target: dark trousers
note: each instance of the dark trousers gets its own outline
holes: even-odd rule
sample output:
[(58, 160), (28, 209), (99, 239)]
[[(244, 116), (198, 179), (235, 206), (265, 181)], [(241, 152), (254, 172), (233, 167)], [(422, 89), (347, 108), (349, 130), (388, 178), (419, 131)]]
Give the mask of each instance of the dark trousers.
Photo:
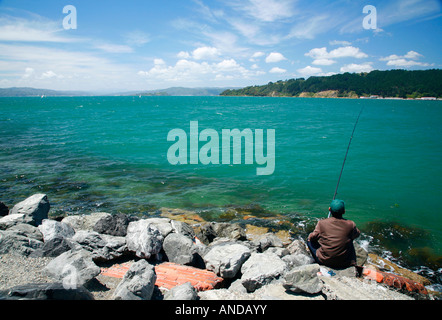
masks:
[(319, 243), (316, 241), (312, 241), (314, 242), (307, 241), (307, 245), (316, 263), (321, 264), (322, 264), (317, 257), (316, 252), (320, 247)]

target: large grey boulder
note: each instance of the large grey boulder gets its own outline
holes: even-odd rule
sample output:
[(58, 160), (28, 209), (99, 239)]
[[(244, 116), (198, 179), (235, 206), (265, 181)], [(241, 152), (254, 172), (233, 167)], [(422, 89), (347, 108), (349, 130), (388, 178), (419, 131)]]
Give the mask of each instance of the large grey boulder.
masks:
[(172, 262), (184, 265), (193, 265), (196, 261), (198, 253), (196, 248), (192, 240), (185, 236), (181, 234), (175, 233), (170, 233), (164, 240), (163, 245), (163, 249), (169, 261)]
[(34, 251), (31, 255), (31, 257), (56, 257), (60, 255), (65, 252), (78, 248), (78, 244), (64, 237), (57, 236), (49, 240), (44, 242), (43, 246)]
[(23, 214), (26, 222), (36, 226), (40, 225), (43, 220), (48, 218), (48, 213), (50, 209), (50, 204), (46, 194), (35, 194), (18, 203), (10, 210), (9, 214)]
[(158, 254), (162, 248), (163, 237), (158, 229), (155, 225), (150, 222), (146, 220), (132, 221), (128, 226), (126, 238), (127, 247), (129, 251), (135, 252), (136, 256), (141, 258), (148, 259), (152, 256)]
[(173, 228), (171, 224), (171, 220), (168, 218), (147, 218), (149, 219), (145, 219), (145, 221), (150, 223), (154, 225), (160, 232), (164, 239), (165, 238), (166, 238), (168, 234), (172, 232), (173, 230)]
[(283, 244), (282, 240), (272, 233), (268, 233), (258, 236), (252, 240), (252, 244), (257, 247), (259, 251), (263, 252), (269, 248), (272, 247), (277, 247), (282, 248)]
[(246, 240), (246, 236), (245, 229), (240, 226), (239, 224), (234, 223), (230, 223), (224, 222), (226, 223), (212, 223), (213, 225), (213, 229), (218, 237), (223, 237), (228, 238), (234, 240)]
[(57, 237), (67, 238), (68, 239), (73, 237), (75, 233), (75, 230), (68, 224), (54, 220), (46, 219), (44, 220), (43, 220), (41, 225), (38, 226), (39, 229), (43, 236), (45, 242)]
[(82, 286), (75, 288), (67, 288), (61, 283), (38, 283), (36, 284), (30, 284), (20, 285), (0, 292), (0, 300), (71, 300), (94, 300), (93, 296), (87, 289)]
[(93, 260), (96, 262), (102, 262), (112, 260), (120, 257), (124, 255), (127, 251), (126, 241), (125, 237), (112, 236), (104, 234), (100, 234), (94, 231), (80, 230), (72, 237), (72, 241), (76, 242), (84, 249), (91, 252)]
[(250, 257), (251, 253), (250, 249), (244, 245), (237, 243), (227, 243), (225, 244), (217, 245), (210, 248), (208, 252), (204, 255), (204, 261), (207, 269), (214, 272), (220, 276), (224, 278), (234, 278), (237, 274), (241, 267), (244, 262)]
[(75, 231), (84, 230), (93, 231), (96, 224), (102, 219), (106, 217), (110, 217), (112, 215), (111, 214), (104, 212), (93, 212), (93, 213), (85, 215), (73, 215), (65, 217), (61, 222), (68, 224), (72, 227), (73, 227)]
[(10, 214), (0, 218), (0, 230), (5, 230), (10, 228), (18, 224), (29, 224), (30, 220), (29, 218), (24, 215), (26, 214), (20, 213), (16, 214)]
[(242, 265), (241, 270), (242, 274), (241, 278), (241, 282), (248, 292), (252, 292), (261, 287), (280, 277), (287, 271), (287, 267), (285, 262), (274, 253), (269, 253), (265, 252), (263, 253), (252, 253), (249, 259)]
[(67, 288), (76, 288), (87, 283), (100, 274), (101, 270), (93, 261), (91, 253), (83, 249), (73, 250), (64, 253), (55, 258), (45, 267), (44, 272), (49, 276), (58, 281), (62, 281), (63, 285)]
[(96, 221), (93, 227), (93, 231), (95, 231), (102, 234), (106, 234), (110, 235), (115, 236), (125, 237), (127, 233), (127, 228), (130, 222), (138, 220), (138, 218), (131, 216), (125, 214), (119, 213), (114, 215), (108, 214), (104, 215)]
[(131, 265), (130, 269), (126, 273), (114, 292), (113, 299), (118, 300), (150, 300), (152, 296), (155, 284), (156, 279), (156, 275), (154, 270), (154, 266), (149, 264), (146, 260), (139, 260)]
[(284, 276), (284, 287), (288, 290), (298, 293), (299, 292), (303, 292), (313, 294), (319, 293), (322, 289), (322, 283), (317, 275), (320, 270), (320, 266), (317, 264), (308, 264), (310, 265), (305, 265), (294, 268), (288, 272)]
[(174, 287), (170, 290), (166, 292), (164, 296), (164, 300), (196, 300), (198, 299), (198, 295), (195, 288), (189, 283), (191, 282), (186, 282), (186, 283)]
[(0, 231), (0, 254), (11, 253), (24, 256), (26, 257), (31, 255), (37, 250), (43, 246), (43, 242), (27, 236), (9, 230)]
[(39, 229), (40, 228), (31, 225), (29, 224), (21, 223), (13, 226), (9, 228), (8, 229), (7, 231), (13, 232), (19, 235), (36, 240), (41, 241), (43, 241), (43, 235)]
[(185, 236), (192, 240), (194, 240), (195, 236), (196, 236), (194, 231), (193, 229), (188, 223), (180, 221), (172, 220), (171, 219), (170, 223), (172, 227), (173, 231), (173, 232), (184, 235)]

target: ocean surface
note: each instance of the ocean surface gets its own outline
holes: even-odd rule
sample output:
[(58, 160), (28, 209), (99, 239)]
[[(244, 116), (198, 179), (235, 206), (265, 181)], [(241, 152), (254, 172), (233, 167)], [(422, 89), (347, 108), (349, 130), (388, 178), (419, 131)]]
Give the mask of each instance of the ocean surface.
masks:
[[(92, 211), (120, 212), (152, 215), (161, 207), (182, 208), (195, 210), (208, 220), (241, 219), (240, 211), (249, 211), (258, 218), (282, 215), (308, 233), (319, 219), (327, 216), (352, 131), (359, 112), (363, 108), (352, 142), (340, 183), (337, 198), (346, 201), (346, 218), (354, 220), (363, 233), (362, 241), (408, 267), (440, 280), (442, 247), (442, 216), (441, 212), (442, 188), (442, 101), (428, 101), (235, 97), (48, 97), (44, 98), (0, 98), (0, 199), (10, 207), (34, 193), (47, 193), (52, 206), (51, 215), (88, 213)], [(255, 163), (246, 165), (244, 157), (240, 164), (199, 164), (171, 165), (167, 158), (167, 152), (174, 142), (166, 139), (172, 129), (184, 129), (190, 141), (190, 121), (198, 121), (199, 130), (212, 129), (218, 133), (221, 145), (222, 129), (262, 129), (265, 135), (268, 129), (275, 129), (275, 169), (273, 175), (257, 175), (256, 168), (266, 166)], [(199, 142), (199, 149), (207, 143)]]

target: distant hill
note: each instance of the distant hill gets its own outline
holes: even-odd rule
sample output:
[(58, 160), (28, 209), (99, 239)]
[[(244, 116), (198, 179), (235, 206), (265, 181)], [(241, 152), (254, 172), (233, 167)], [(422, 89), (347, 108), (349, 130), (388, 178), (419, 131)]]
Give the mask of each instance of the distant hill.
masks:
[(26, 87), (13, 87), (11, 88), (0, 88), (0, 97), (30, 97), (53, 96), (88, 96), (92, 95), (91, 93), (75, 91), (61, 91), (45, 89), (41, 89)]
[(257, 86), (251, 86), (240, 89), (223, 91), (220, 95), (229, 96), (277, 96), (300, 97), (347, 97), (370, 96), (376, 95), (383, 97), (413, 98), (430, 97), (442, 97), (442, 70), (438, 69), (410, 71), (403, 70), (373, 71), (369, 73), (347, 73), (328, 76), (316, 77), (293, 79), (283, 81), (271, 82), (265, 85)]
[(226, 90), (235, 88), (227, 88), (205, 87), (197, 88), (175, 87), (165, 89), (136, 92), (127, 93), (121, 95), (131, 95), (154, 96), (217, 96)]
[(165, 89), (145, 91), (136, 91), (116, 93), (109, 93), (105, 94), (101, 93), (86, 92), (80, 91), (63, 91), (44, 89), (25, 87), (13, 87), (11, 88), (0, 88), (0, 97), (30, 97), (53, 96), (96, 96), (100, 95), (109, 96), (182, 96), (218, 96), (219, 94), (227, 89), (238, 89), (233, 87), (227, 88), (217, 88), (213, 87), (197, 88), (173, 87)]

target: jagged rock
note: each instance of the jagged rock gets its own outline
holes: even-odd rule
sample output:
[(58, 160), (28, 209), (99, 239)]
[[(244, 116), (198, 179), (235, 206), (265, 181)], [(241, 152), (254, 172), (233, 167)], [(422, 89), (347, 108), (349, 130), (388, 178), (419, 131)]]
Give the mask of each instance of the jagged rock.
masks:
[(322, 289), (322, 283), (319, 279), (317, 274), (320, 270), (319, 264), (308, 264), (292, 269), (284, 275), (284, 287), (288, 290), (295, 292), (305, 292), (310, 294), (314, 294), (319, 293)]
[(298, 239), (291, 242), (287, 247), (288, 251), (289, 249), (290, 254), (299, 254), (310, 255), (311, 257), (311, 254), (305, 242), (305, 241)]
[(7, 253), (12, 252), (19, 255), (26, 256), (26, 257), (30, 255), (35, 251), (43, 246), (43, 242), (20, 234), (9, 230), (0, 231), (0, 254), (3, 254)]
[(76, 288), (87, 283), (100, 274), (101, 270), (93, 261), (91, 253), (83, 249), (73, 250), (64, 253), (55, 258), (45, 267), (44, 272), (49, 276), (58, 281), (62, 281), (64, 286), (70, 288)]
[(65, 217), (61, 222), (68, 224), (76, 231), (83, 230), (93, 231), (95, 225), (98, 221), (104, 217), (111, 216), (109, 213), (101, 212), (94, 212), (88, 215), (74, 215)]
[(240, 244), (235, 244), (225, 243), (227, 244), (216, 245), (210, 248), (208, 252), (204, 256), (204, 261), (207, 269), (214, 272), (220, 276), (224, 278), (234, 278), (238, 272), (245, 261), (250, 257), (251, 253), (250, 249), (244, 245)]
[(415, 300), (408, 296), (392, 290), (388, 290), (384, 287), (374, 282), (366, 281), (361, 281), (360, 279), (353, 277), (342, 277), (334, 276), (330, 277), (324, 276), (319, 276), (319, 278), (323, 283), (322, 293), (326, 296), (327, 300)]
[(287, 248), (279, 247), (269, 247), (266, 251), (270, 253), (274, 253), (275, 254), (279, 257), (282, 258), (288, 255), (289, 254), (289, 250)]
[(185, 236), (181, 234), (175, 233), (170, 233), (164, 240), (163, 244), (163, 248), (166, 255), (169, 261), (172, 262), (185, 265), (195, 265), (197, 261), (197, 257), (198, 253), (194, 244), (192, 240)]
[(127, 233), (127, 228), (130, 222), (138, 220), (138, 218), (133, 216), (129, 216), (125, 214), (120, 213), (114, 215), (108, 214), (110, 215), (104, 215), (100, 218), (96, 222), (93, 227), (93, 230), (99, 233), (104, 234), (115, 236), (125, 237)]
[(153, 265), (151, 265), (145, 260), (139, 260), (131, 265), (130, 269), (126, 273), (121, 281), (115, 290), (113, 297), (116, 300), (150, 300), (152, 296), (156, 280), (156, 276)]
[(153, 224), (156, 228), (157, 227), (164, 239), (167, 235), (173, 231), (173, 228), (171, 224), (171, 220), (167, 218), (149, 218), (144, 220), (146, 221)]
[(273, 280), (278, 278), (286, 272), (287, 268), (286, 263), (274, 253), (268, 253), (253, 253), (247, 261), (242, 265), (241, 270), (242, 274), (241, 281), (243, 285), (247, 290), (247, 291), (252, 292), (261, 287), (269, 283)]
[(184, 283), (184, 284), (177, 286), (166, 292), (164, 296), (164, 300), (197, 300), (198, 296), (196, 291), (194, 287), (188, 282)]
[(212, 223), (212, 227), (215, 232), (217, 237), (224, 237), (235, 240), (246, 240), (246, 235), (244, 227), (243, 229), (239, 224), (233, 223)]
[(78, 286), (77, 288), (67, 288), (61, 283), (41, 283), (37, 284), (28, 284), (16, 286), (7, 290), (0, 291), (0, 300), (94, 300), (93, 296), (87, 289), (82, 286)]
[(200, 226), (198, 231), (196, 235), (199, 239), (200, 241), (206, 245), (208, 245), (218, 236), (213, 228), (213, 224), (209, 223), (205, 223)]
[(120, 257), (124, 255), (127, 251), (126, 241), (125, 237), (112, 236), (105, 234), (100, 234), (94, 231), (79, 230), (71, 239), (83, 247), (82, 248), (92, 253), (92, 257), (95, 262), (100, 262), (112, 260)]
[(157, 227), (148, 221), (146, 220), (141, 220), (137, 221), (134, 221), (129, 224), (127, 231), (126, 239), (127, 245), (128, 250), (135, 252), (136, 256), (143, 258), (148, 259), (152, 256), (158, 254), (162, 248), (163, 237)]
[(289, 255), (283, 256), (282, 259), (287, 265), (289, 269), (296, 267), (310, 264), (314, 263), (314, 261), (313, 257), (302, 254), (291, 254)]
[(253, 244), (257, 247), (259, 251), (263, 252), (269, 248), (270, 247), (278, 247), (282, 248), (283, 244), (282, 240), (278, 238), (275, 234), (271, 233), (266, 233), (266, 234), (256, 237), (253, 241), (252, 239), (252, 244)]
[(50, 209), (50, 204), (48, 200), (47, 195), (43, 194), (35, 194), (18, 203), (11, 209), (9, 213), (10, 215), (17, 214), (24, 214), (24, 218), (26, 222), (36, 226), (40, 225), (43, 220), (48, 218), (48, 213)]
[(57, 236), (49, 240), (44, 242), (43, 246), (34, 251), (31, 255), (31, 257), (57, 257), (63, 253), (76, 248), (75, 243), (63, 237)]
[(17, 213), (19, 214), (10, 214), (1, 218), (0, 219), (0, 230), (6, 230), (18, 224), (29, 224), (30, 220), (22, 213)]
[(72, 238), (75, 234), (75, 230), (68, 224), (54, 220), (46, 219), (44, 220), (43, 220), (42, 224), (38, 226), (39, 229), (43, 235), (44, 241), (48, 241), (56, 237), (68, 238)]
[(196, 236), (194, 231), (192, 227), (187, 223), (186, 222), (178, 221), (171, 220), (170, 223), (175, 233), (181, 234), (191, 239), (192, 240), (194, 240), (195, 236)]
[(8, 228), (8, 231), (13, 232), (19, 235), (36, 240), (41, 241), (43, 241), (43, 235), (39, 229), (40, 228), (30, 225), (31, 224), (20, 223)]

